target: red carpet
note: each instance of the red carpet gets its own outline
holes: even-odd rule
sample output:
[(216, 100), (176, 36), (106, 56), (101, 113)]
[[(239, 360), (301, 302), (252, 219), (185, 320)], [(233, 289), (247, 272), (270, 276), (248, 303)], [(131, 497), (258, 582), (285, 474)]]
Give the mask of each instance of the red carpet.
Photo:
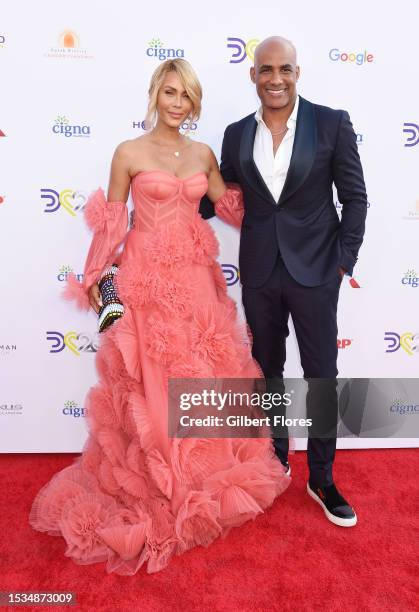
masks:
[[(78, 605), (67, 609), (91, 611), (225, 611), (357, 611), (419, 611), (418, 565), (419, 521), (419, 451), (414, 449), (339, 451), (335, 468), (335, 480), (357, 511), (359, 522), (354, 529), (337, 528), (326, 520), (321, 509), (305, 492), (307, 471), (305, 453), (298, 452), (291, 457), (294, 482), (267, 513), (231, 532), (225, 541), (218, 540), (207, 549), (195, 549), (174, 560), (166, 570), (150, 575), (141, 570), (132, 578), (105, 574), (104, 564), (78, 566), (64, 556), (65, 540), (34, 532), (26, 521), (34, 494), (54, 473), (72, 462), (74, 455), (0, 455), (1, 496), (0, 511), (2, 530), (0, 541), (0, 591), (43, 591), (64, 590), (77, 592)], [(58, 609), (58, 607), (24, 607), (25, 610)]]

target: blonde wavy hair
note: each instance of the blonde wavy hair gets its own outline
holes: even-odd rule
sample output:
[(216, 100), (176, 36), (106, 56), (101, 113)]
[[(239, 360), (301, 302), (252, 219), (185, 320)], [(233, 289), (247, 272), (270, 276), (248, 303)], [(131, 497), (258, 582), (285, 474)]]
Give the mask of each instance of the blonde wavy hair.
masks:
[(198, 78), (189, 61), (179, 58), (165, 60), (154, 72), (151, 78), (148, 94), (149, 94), (149, 101), (145, 123), (146, 129), (150, 129), (155, 125), (157, 117), (157, 100), (160, 89), (167, 74), (172, 71), (176, 73), (180, 79), (185, 90), (190, 98), (192, 105), (192, 110), (189, 119), (189, 128), (194, 121), (199, 119), (201, 111), (202, 88)]

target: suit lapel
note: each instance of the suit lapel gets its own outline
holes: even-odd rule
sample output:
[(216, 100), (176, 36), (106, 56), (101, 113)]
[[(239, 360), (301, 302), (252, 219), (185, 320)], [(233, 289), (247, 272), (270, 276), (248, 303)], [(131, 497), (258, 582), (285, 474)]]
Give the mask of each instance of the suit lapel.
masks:
[(253, 156), (254, 141), (257, 127), (257, 122), (252, 114), (245, 123), (242, 133), (239, 150), (239, 160), (242, 172), (247, 181), (251, 186), (263, 199), (267, 200), (275, 206), (277, 205), (269, 189), (263, 179), (255, 163)]
[(290, 164), (283, 189), (278, 202), (275, 201), (269, 189), (263, 179), (254, 161), (253, 152), (257, 123), (252, 114), (245, 123), (242, 133), (239, 151), (239, 160), (242, 172), (249, 184), (263, 198), (275, 206), (281, 205), (298, 189), (308, 176), (314, 161), (317, 145), (317, 128), (314, 110), (314, 105), (300, 96), (296, 130)]
[(297, 118), (297, 122), (292, 154), (284, 186), (278, 202), (279, 206), (297, 190), (307, 178), (313, 164), (317, 147), (317, 128), (313, 104), (300, 97)]

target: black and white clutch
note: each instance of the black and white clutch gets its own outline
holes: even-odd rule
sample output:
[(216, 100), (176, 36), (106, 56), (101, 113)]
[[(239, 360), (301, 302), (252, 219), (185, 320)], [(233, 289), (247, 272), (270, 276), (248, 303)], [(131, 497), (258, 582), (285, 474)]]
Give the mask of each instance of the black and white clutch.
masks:
[(115, 277), (118, 272), (118, 266), (113, 264), (104, 271), (98, 284), (101, 295), (102, 303), (98, 313), (99, 332), (102, 332), (124, 315), (124, 307), (117, 294), (115, 282)]

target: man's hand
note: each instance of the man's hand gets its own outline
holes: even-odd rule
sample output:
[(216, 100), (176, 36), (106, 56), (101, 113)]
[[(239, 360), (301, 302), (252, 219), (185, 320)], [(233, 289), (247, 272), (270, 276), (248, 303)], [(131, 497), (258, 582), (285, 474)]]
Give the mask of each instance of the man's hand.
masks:
[(89, 300), (91, 307), (96, 311), (94, 312), (98, 313), (99, 309), (102, 305), (101, 295), (100, 292), (97, 282), (90, 287), (89, 292)]

